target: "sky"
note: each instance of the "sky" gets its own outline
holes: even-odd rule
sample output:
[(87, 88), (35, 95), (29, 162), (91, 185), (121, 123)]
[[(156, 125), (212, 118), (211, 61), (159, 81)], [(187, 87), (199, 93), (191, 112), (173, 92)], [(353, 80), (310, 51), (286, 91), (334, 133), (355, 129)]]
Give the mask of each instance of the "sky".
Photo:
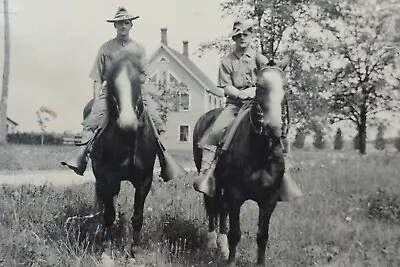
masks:
[[(48, 122), (47, 131), (61, 133), (67, 130), (77, 132), (81, 130), (82, 109), (92, 96), (92, 82), (88, 76), (100, 45), (115, 36), (114, 25), (105, 21), (113, 18), (119, 6), (124, 6), (131, 14), (141, 16), (135, 22), (130, 36), (145, 47), (148, 58), (160, 45), (160, 29), (164, 27), (168, 28), (168, 45), (178, 51), (182, 51), (182, 40), (189, 40), (189, 51), (191, 59), (215, 82), (220, 58), (216, 51), (210, 51), (200, 58), (195, 54), (201, 42), (228, 35), (231, 28), (232, 18), (222, 18), (219, 4), (223, 0), (128, 0), (124, 1), (98, 0), (9, 0), (11, 43), (11, 63), (8, 105), (8, 116), (19, 124), (18, 131), (40, 131), (36, 111), (43, 105), (57, 112), (58, 117)], [(4, 17), (0, 13), (0, 71), (3, 67), (4, 41)], [(3, 1), (1, 1), (0, 9), (3, 14)]]

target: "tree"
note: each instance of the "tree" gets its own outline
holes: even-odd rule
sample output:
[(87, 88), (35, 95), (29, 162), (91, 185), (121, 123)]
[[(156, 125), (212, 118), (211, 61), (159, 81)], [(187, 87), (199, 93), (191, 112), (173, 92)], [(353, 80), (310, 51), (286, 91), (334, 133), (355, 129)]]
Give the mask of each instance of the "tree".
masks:
[(398, 135), (395, 139), (394, 145), (397, 150), (400, 151), (400, 130), (398, 134)]
[(294, 143), (293, 141), (293, 146), (298, 149), (300, 149), (304, 148), (305, 141), (306, 135), (305, 129), (303, 128), (297, 128)]
[[(308, 1), (290, 0), (227, 0), (221, 4), (223, 17), (229, 16), (240, 19), (250, 19), (254, 20), (255, 27), (254, 28), (256, 36), (255, 45), (263, 55), (272, 60), (276, 60), (278, 56), (278, 51), (283, 47), (285, 31), (295, 23), (296, 19), (294, 15), (294, 12), (302, 9), (302, 3)], [(202, 43), (199, 49), (201, 53), (209, 49), (216, 49), (222, 54), (226, 54), (230, 52), (231, 42), (228, 37), (225, 37)]]
[(328, 104), (332, 122), (349, 120), (355, 124), (358, 132), (359, 150), (361, 154), (366, 154), (366, 135), (368, 123), (376, 120), (376, 115), (385, 112), (396, 112), (399, 108), (397, 103), (400, 99), (398, 86), (399, 76), (396, 71), (396, 61), (400, 57), (396, 47), (400, 44), (400, 34), (397, 28), (400, 24), (398, 13), (400, 5), (397, 1), (389, 0), (378, 1), (372, 0), (363, 1), (359, 0), (337, 1), (323, 1), (327, 6), (320, 5), (316, 9), (314, 22), (321, 27), (315, 30), (313, 40), (320, 43), (321, 48), (314, 52), (323, 56), (327, 59), (322, 62), (317, 62), (318, 68), (322, 68), (329, 82), (325, 85)]
[(145, 90), (157, 104), (158, 106), (159, 115), (164, 122), (167, 122), (169, 112), (174, 111), (179, 111), (181, 103), (183, 94), (188, 93), (188, 89), (185, 84), (176, 80), (172, 81), (171, 77), (167, 77), (167, 73), (163, 73), (160, 80), (155, 84), (156, 90)]
[(360, 139), (358, 134), (356, 134), (353, 139), (353, 147), (355, 150), (359, 150), (360, 148), (360, 143), (359, 139)]
[(324, 149), (326, 145), (325, 134), (322, 128), (319, 128), (315, 129), (314, 141), (313, 144), (315, 148), (320, 149)]
[(3, 11), (4, 19), (4, 62), (3, 73), (2, 88), (0, 104), (0, 145), (7, 142), (6, 138), (7, 132), (7, 110), (8, 88), (9, 81), (10, 61), (10, 34), (9, 17), (8, 4), (8, 0), (4, 0), (4, 13)]
[[(228, 0), (221, 4), (222, 8), (223, 17), (227, 16), (244, 19), (251, 19), (254, 21), (255, 39), (253, 43), (254, 48), (258, 50), (273, 62), (278, 62), (284, 58), (290, 58), (290, 62), (288, 66), (285, 70), (288, 79), (287, 94), (288, 102), (291, 108), (291, 119), (293, 123), (299, 123), (303, 125), (310, 124), (321, 123), (320, 117), (324, 117), (326, 105), (318, 91), (322, 91), (324, 87), (321, 76), (323, 72), (316, 73), (315, 70), (307, 69), (303, 66), (304, 58), (302, 54), (304, 44), (299, 42), (294, 42), (297, 37), (296, 25), (301, 16), (305, 11), (306, 4), (312, 1), (304, 0)], [(231, 51), (232, 41), (227, 36), (210, 41), (202, 43), (199, 48), (200, 56), (206, 51), (210, 49), (216, 49), (221, 55), (225, 55)]]
[(386, 128), (384, 124), (382, 123), (381, 122), (378, 126), (377, 131), (377, 135), (375, 141), (375, 148), (379, 150), (383, 150), (385, 147), (384, 130), (385, 132)]
[(343, 147), (343, 143), (344, 145), (343, 139), (342, 132), (340, 128), (338, 128), (335, 136), (334, 143), (334, 149), (337, 150), (341, 150)]

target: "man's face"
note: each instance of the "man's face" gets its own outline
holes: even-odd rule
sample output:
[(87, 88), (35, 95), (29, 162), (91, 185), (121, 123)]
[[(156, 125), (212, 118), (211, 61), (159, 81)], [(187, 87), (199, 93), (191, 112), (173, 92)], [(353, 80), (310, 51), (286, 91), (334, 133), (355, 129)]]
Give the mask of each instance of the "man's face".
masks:
[(247, 48), (250, 44), (251, 36), (251, 32), (247, 30), (242, 33), (234, 36), (233, 37), (234, 42), (235, 40), (236, 48), (240, 48), (242, 49)]
[(114, 25), (117, 30), (117, 35), (121, 36), (125, 36), (128, 35), (133, 25), (131, 20), (121, 20), (123, 21), (118, 21), (114, 23)]

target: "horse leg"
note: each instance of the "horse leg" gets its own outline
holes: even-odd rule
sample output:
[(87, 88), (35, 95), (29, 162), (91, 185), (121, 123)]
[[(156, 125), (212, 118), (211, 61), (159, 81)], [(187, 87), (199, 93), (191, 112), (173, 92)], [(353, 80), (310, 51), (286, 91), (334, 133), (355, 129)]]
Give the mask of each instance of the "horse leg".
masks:
[(241, 204), (243, 203), (238, 203), (238, 202), (232, 199), (228, 200), (229, 219), (229, 223), (230, 225), (228, 235), (229, 251), (229, 255), (227, 265), (230, 266), (236, 266), (235, 259), (237, 245), (239, 242), (241, 237), (240, 222), (240, 212)]
[(113, 226), (115, 219), (116, 215), (115, 202), (115, 196), (117, 196), (119, 192), (120, 187), (120, 183), (116, 183), (114, 187), (109, 185), (104, 185), (96, 183), (95, 187), (96, 193), (96, 199), (98, 200), (98, 204), (102, 205), (104, 210), (103, 217), (105, 227), (105, 231), (103, 240), (103, 244), (105, 251), (111, 255), (111, 247), (113, 239)]
[(204, 194), (204, 201), (207, 214), (209, 222), (208, 226), (207, 243), (207, 248), (209, 249), (213, 249), (217, 248), (217, 237), (216, 230), (215, 232), (216, 221), (218, 214), (215, 206), (215, 202), (214, 198), (208, 197), (208, 196)]
[(111, 251), (112, 243), (114, 239), (114, 231), (113, 227), (116, 215), (115, 202), (115, 197), (111, 195), (107, 195), (103, 200), (104, 208), (104, 215), (103, 215), (105, 227), (105, 231), (104, 242), (103, 242), (105, 250), (111, 254)]
[(258, 247), (257, 256), (257, 266), (265, 266), (266, 262), (265, 253), (266, 255), (266, 248), (269, 236), (269, 225), (271, 216), (276, 206), (277, 202), (278, 196), (276, 196), (275, 199), (266, 205), (262, 206), (259, 205), (259, 219), (258, 223), (257, 242)]
[(140, 244), (141, 238), (141, 232), (143, 224), (143, 218), (144, 206), (145, 200), (149, 192), (151, 185), (152, 177), (147, 177), (149, 178), (144, 178), (144, 182), (139, 186), (137, 186), (135, 192), (134, 207), (134, 211), (133, 216), (131, 219), (131, 223), (133, 231), (133, 238), (131, 248), (131, 254), (134, 258)]
[(227, 234), (228, 230), (227, 223), (227, 219), (228, 215), (224, 201), (220, 201), (220, 205), (219, 220), (220, 218), (219, 225), (220, 231), (218, 236), (217, 243), (221, 253), (224, 259), (228, 259), (229, 254), (229, 250)]

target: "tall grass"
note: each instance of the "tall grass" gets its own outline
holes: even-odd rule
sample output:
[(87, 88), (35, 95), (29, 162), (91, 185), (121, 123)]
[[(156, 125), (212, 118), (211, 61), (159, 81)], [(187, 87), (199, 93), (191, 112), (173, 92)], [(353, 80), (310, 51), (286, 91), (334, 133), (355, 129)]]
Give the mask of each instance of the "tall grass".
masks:
[[(279, 203), (272, 217), (267, 262), (271, 266), (400, 266), (400, 212), (399, 155), (378, 153), (363, 157), (350, 153), (326, 152), (293, 152), (291, 174), (301, 185), (306, 195), (303, 199), (288, 203)], [(13, 187), (3, 185), (0, 189), (1, 202), (0, 209), (0, 266), (98, 266), (103, 261), (100, 248), (101, 218), (93, 201), (93, 183), (64, 189), (50, 185)], [(206, 218), (202, 205), (202, 196), (192, 189), (193, 173), (183, 178), (164, 183), (156, 178), (145, 205), (145, 223), (142, 236), (143, 244), (137, 255), (136, 264), (148, 266), (218, 266), (222, 261), (218, 253), (205, 250), (205, 239), (207, 229)], [(113, 262), (116, 266), (129, 266), (128, 250), (130, 226), (128, 222), (133, 210), (133, 188), (124, 181), (118, 201), (119, 218), (116, 223), (116, 240)], [(258, 209), (253, 202), (247, 202), (242, 208), (241, 218), (242, 226), (242, 238), (238, 248), (238, 266), (248, 266), (255, 262), (256, 254), (256, 238)]]

